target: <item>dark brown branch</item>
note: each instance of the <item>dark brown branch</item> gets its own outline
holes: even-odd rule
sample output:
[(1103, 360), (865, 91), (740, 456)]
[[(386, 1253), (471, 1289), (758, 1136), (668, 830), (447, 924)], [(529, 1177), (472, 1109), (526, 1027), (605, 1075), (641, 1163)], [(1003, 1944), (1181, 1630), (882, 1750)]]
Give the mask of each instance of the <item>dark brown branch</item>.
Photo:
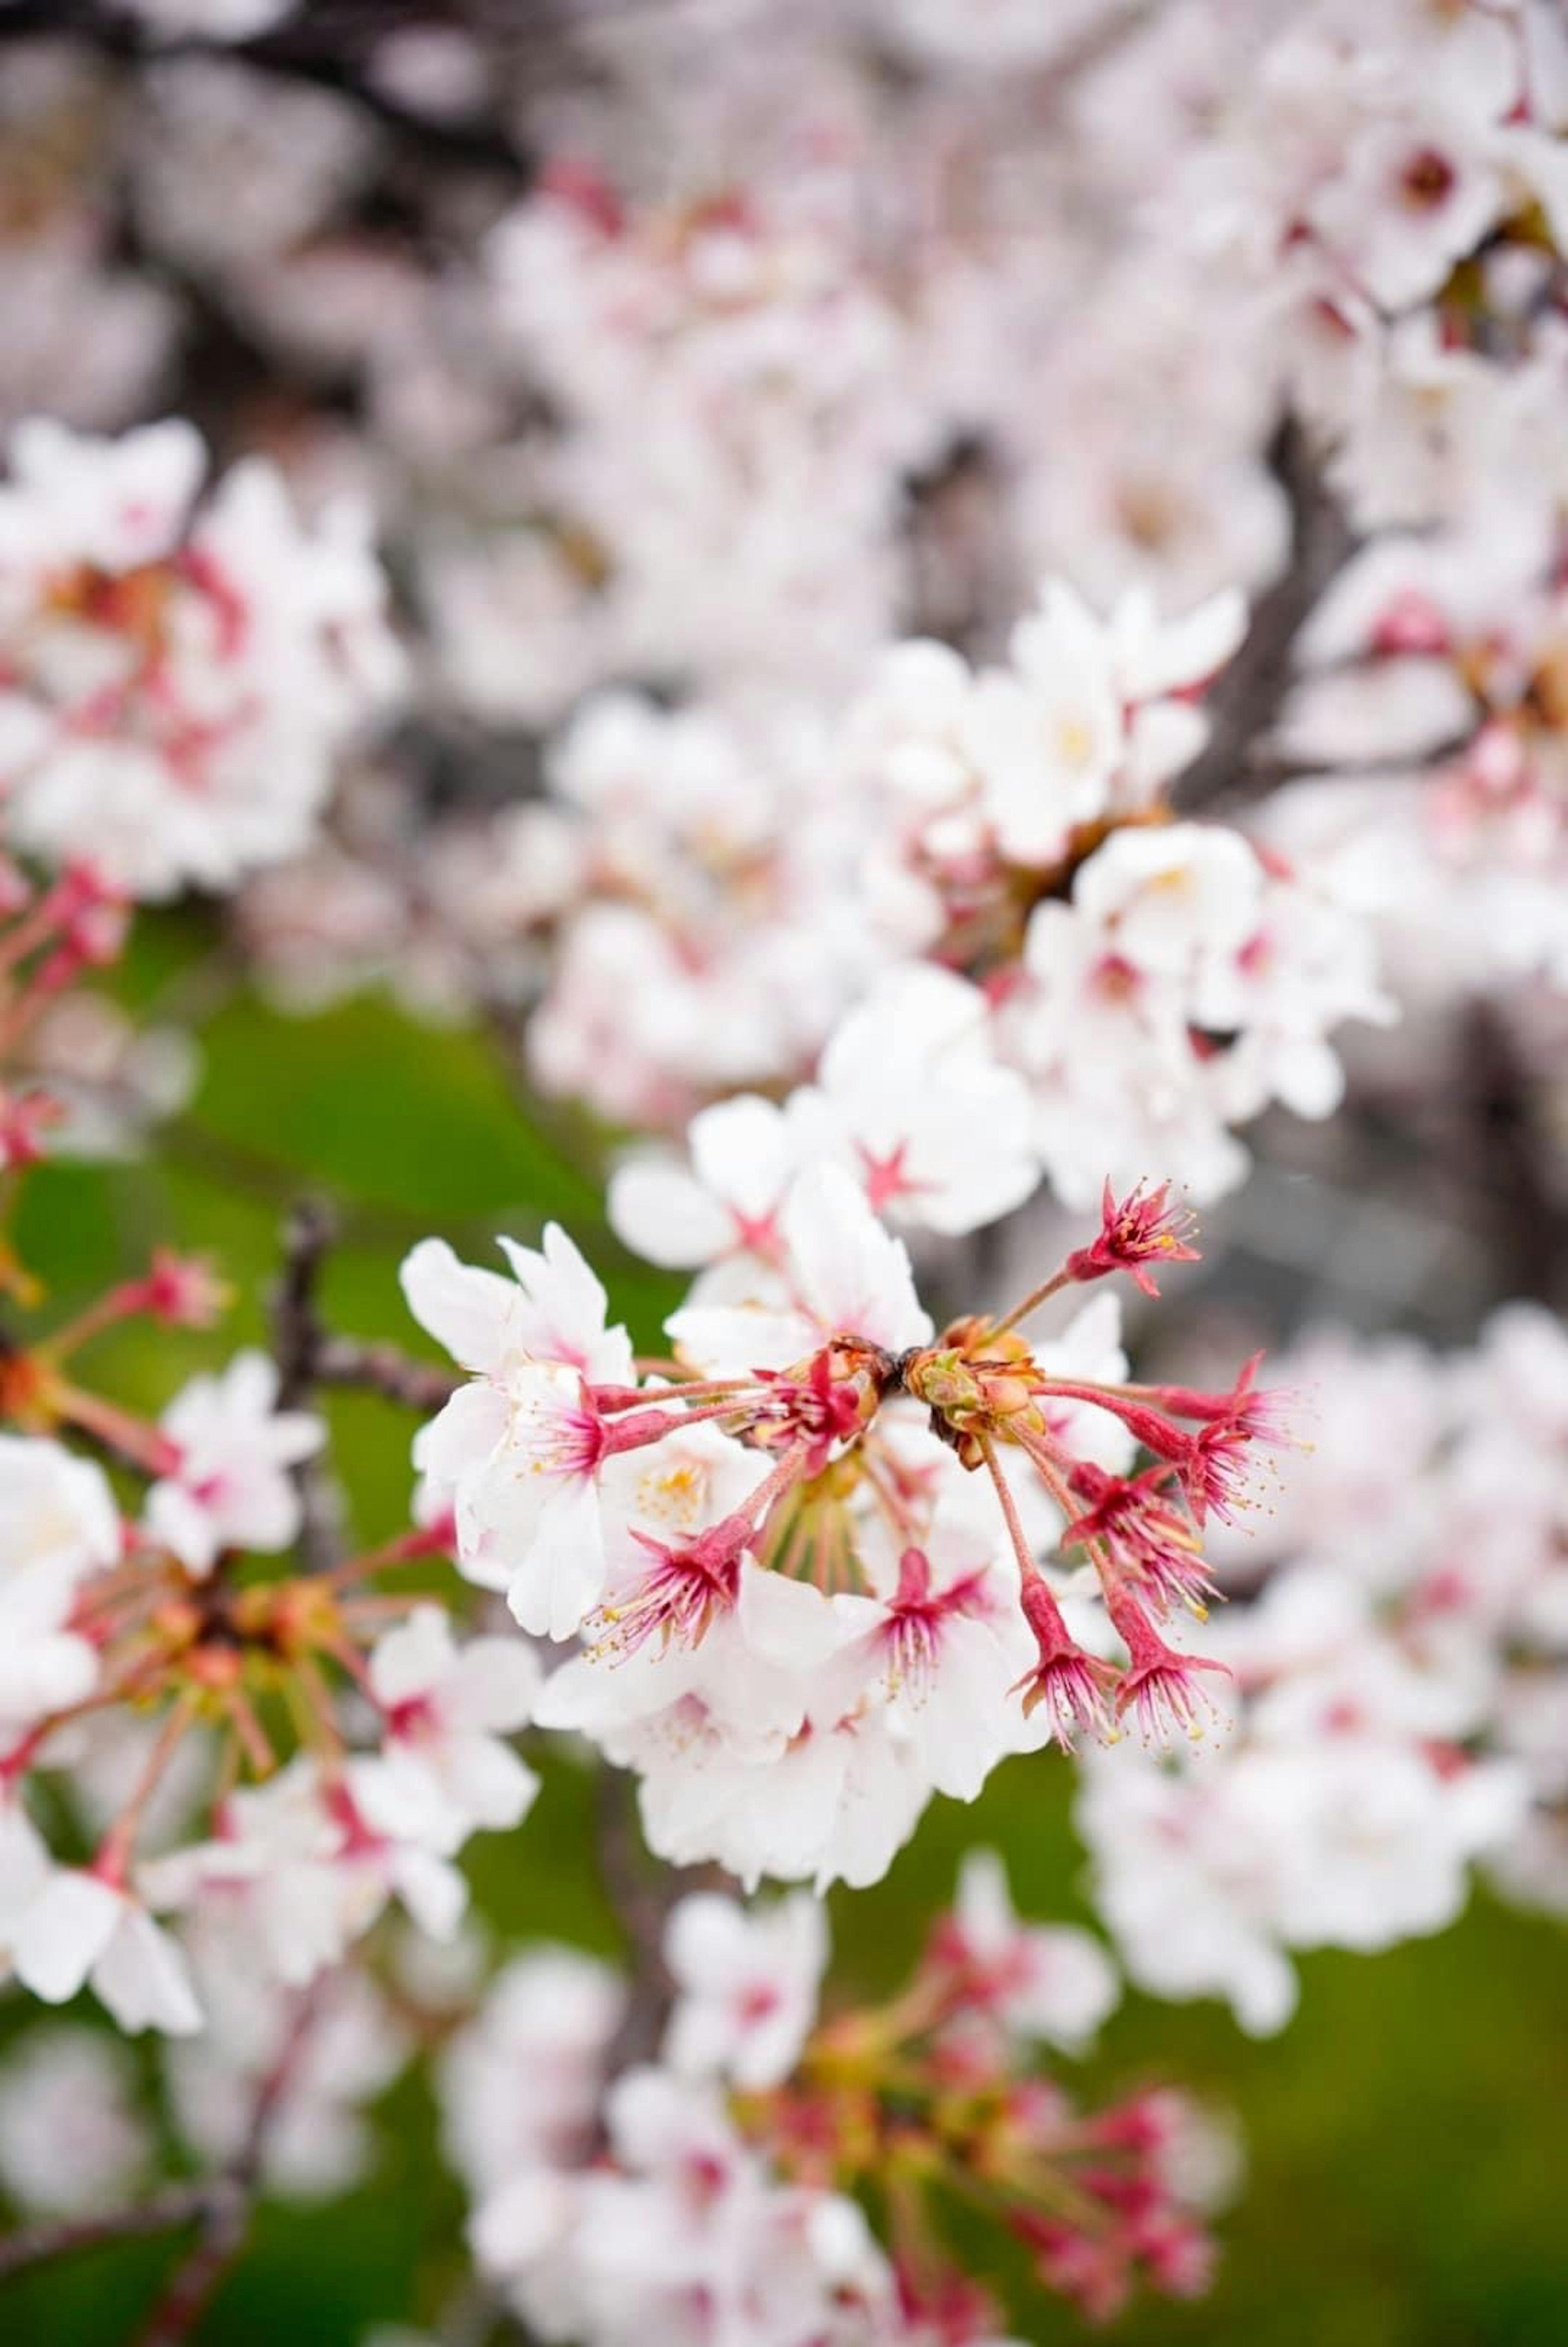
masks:
[[(317, 1290), (326, 1254), (335, 1234), (335, 1218), (321, 1201), (306, 1199), (296, 1203), (284, 1224), (282, 1268), (271, 1303), (272, 1348), (280, 1371), (279, 1408), (298, 1409), (308, 1405), (320, 1380), (320, 1359), (326, 1339), (317, 1313)], [(329, 1471), (320, 1456), (302, 1460), (295, 1471), (302, 1509), (300, 1551), (308, 1571), (329, 1571), (340, 1555), (343, 1508)]]
[(1244, 802), (1266, 793), (1279, 773), (1265, 763), (1293, 680), (1295, 647), (1301, 629), (1356, 547), (1355, 538), (1323, 478), (1320, 462), (1300, 424), (1287, 415), (1273, 437), (1268, 463), (1287, 498), (1291, 517), (1291, 546), (1287, 569), (1257, 602), (1247, 639), (1206, 700), (1213, 733), (1204, 753), (1176, 782), (1172, 796), (1183, 813)]
[(282, 1267), (271, 1306), (273, 1351), (280, 1373), (279, 1407), (292, 1409), (307, 1402), (318, 1378), (318, 1362), (324, 1337), (316, 1309), (316, 1294), (325, 1256), (337, 1230), (331, 1210), (320, 1200), (303, 1199), (291, 1207), (284, 1226)]

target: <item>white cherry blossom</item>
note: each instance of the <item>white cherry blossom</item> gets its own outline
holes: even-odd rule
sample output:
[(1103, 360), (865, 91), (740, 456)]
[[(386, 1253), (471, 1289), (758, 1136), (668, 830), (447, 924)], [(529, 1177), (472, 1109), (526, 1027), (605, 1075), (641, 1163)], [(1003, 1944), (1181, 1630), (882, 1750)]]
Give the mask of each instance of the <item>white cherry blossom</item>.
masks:
[(280, 1372), (269, 1357), (253, 1350), (238, 1354), (220, 1374), (198, 1376), (164, 1411), (160, 1424), (178, 1461), (148, 1491), (144, 1523), (149, 1538), (167, 1546), (193, 1573), (207, 1574), (225, 1548), (248, 1548), (272, 1553), (287, 1547), (300, 1531), (302, 1505), (290, 1469), (317, 1453), (326, 1435), (322, 1422), (311, 1412), (277, 1409)]

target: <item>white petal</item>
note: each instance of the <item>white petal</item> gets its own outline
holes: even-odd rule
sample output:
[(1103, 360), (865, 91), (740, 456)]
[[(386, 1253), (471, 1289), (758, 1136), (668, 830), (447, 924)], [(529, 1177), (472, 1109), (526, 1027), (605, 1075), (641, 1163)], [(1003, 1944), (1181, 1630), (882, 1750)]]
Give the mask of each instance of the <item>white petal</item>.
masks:
[(611, 1176), (607, 1197), (608, 1220), (616, 1235), (644, 1259), (666, 1268), (688, 1269), (710, 1263), (735, 1244), (736, 1229), (732, 1219), (695, 1177), (677, 1163), (651, 1158), (623, 1164)]
[(515, 1291), (501, 1275), (461, 1263), (447, 1242), (432, 1237), (416, 1244), (401, 1266), (400, 1281), (410, 1309), (416, 1320), (465, 1368), (475, 1375), (494, 1374), (499, 1368), (516, 1307)]
[(94, 1972), (93, 1986), (104, 2004), (123, 2029), (132, 2034), (151, 2026), (171, 2035), (187, 2035), (201, 2031), (203, 2018), (182, 1950), (172, 1937), (138, 1907), (127, 1905), (117, 1929)]
[(126, 1904), (122, 1896), (94, 1877), (74, 1870), (56, 1872), (24, 1914), (15, 1938), (13, 1956), (16, 1974), (34, 1993), (52, 2004), (66, 2003), (80, 1990), (118, 1927)]

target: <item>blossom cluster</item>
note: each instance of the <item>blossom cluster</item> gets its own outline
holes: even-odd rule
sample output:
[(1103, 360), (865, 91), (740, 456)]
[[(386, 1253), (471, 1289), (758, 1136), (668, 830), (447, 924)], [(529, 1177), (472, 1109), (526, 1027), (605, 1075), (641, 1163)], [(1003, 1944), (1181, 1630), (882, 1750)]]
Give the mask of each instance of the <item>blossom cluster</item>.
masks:
[(1257, 1538), (1219, 1554), (1220, 1582), (1257, 1593), (1213, 1624), (1209, 1641), (1235, 1673), (1237, 1731), (1198, 1770), (1152, 1767), (1133, 1749), (1093, 1757), (1078, 1801), (1078, 1822), (1095, 1860), (1097, 1901), (1134, 1978), (1162, 1996), (1227, 1996), (1247, 2028), (1268, 2033), (1287, 2021), (1298, 1993), (1288, 1951), (1328, 1945), (1372, 1951), (1452, 1922), (1478, 1863), (1519, 1900), (1561, 1911), (1568, 1892), (1563, 1802), (1568, 1784), (1568, 1693), (1563, 1679), (1563, 1532), (1568, 1520), (1568, 1351), (1560, 1325), (1536, 1307), (1500, 1311), (1473, 1351), (1437, 1359), (1405, 1341), (1362, 1348), (1326, 1337), (1301, 1350), (1289, 1369), (1319, 1397), (1316, 1442)]
[[(494, 2153), (494, 2111), (504, 2111), (509, 2129), (504, 2167), (470, 2162), (474, 2251), (531, 2325), (590, 2342), (629, 2342), (653, 2323), (673, 2347), (713, 2333), (789, 2347), (826, 2337), (857, 2347), (887, 2342), (1000, 2342), (1005, 2316), (955, 2260), (941, 2232), (943, 2194), (956, 2187), (1014, 2234), (1044, 2282), (1103, 2318), (1140, 2281), (1180, 2296), (1202, 2288), (1208, 2258), (1197, 2207), (1224, 2178), (1223, 2147), (1176, 2095), (1147, 2092), (1090, 2114), (1026, 2059), (1037, 2044), (1081, 2051), (1118, 1993), (1115, 1973), (1089, 1934), (1024, 1925), (1013, 1915), (999, 1860), (976, 1851), (908, 1985), (889, 2003), (817, 2017), (827, 1946), (820, 1909), (804, 1894), (749, 1912), (721, 1894), (695, 1894), (674, 1909), (665, 1940), (676, 1993), (659, 2061), (623, 2074), (605, 2098), (605, 2156), (590, 2160), (606, 2037), (614, 2011), (591, 1967), (549, 1956), (524, 1959), (444, 2059), (448, 2132)], [(879, 2248), (853, 2189), (886, 2201), (890, 2245)]]
[[(827, 2002), (826, 1891), (880, 1883), (934, 1798), (973, 1804), (1004, 1761), (1073, 1782), (1093, 1906), (1138, 1989), (1227, 1999), (1249, 2033), (1285, 2024), (1304, 1951), (1383, 1948), (1451, 1922), (1480, 1869), (1523, 1903), (1565, 1909), (1568, 1351), (1543, 1307), (1504, 1307), (1468, 1352), (1312, 1340), (1269, 1385), (1225, 1318), (1241, 1256), (1210, 1280), (1212, 1386), (1133, 1375), (1142, 1318), (1258, 1146), (1360, 1102), (1473, 1018), (1558, 1084), (1568, 948), (1568, 37), (1553, 0), (797, 1), (548, 11), (514, 44), (441, 11), (313, 13), (271, 0), (139, 0), (4, 38), (0, 523), (0, 1970), (20, 1993), (158, 2035), (158, 2118), (102, 2021), (46, 2016), (0, 2064), (0, 2189), (66, 2228), (146, 2188), (168, 2147), (229, 2193), (331, 2197), (371, 2172), (378, 2096), (426, 2059), (480, 2280), (531, 2333), (595, 2347), (1006, 2347), (954, 2203), (1092, 2320), (1143, 2287), (1197, 2293), (1221, 2145), (1166, 2090), (1100, 2106), (1035, 2064), (1086, 2050), (1120, 1989), (1098, 1939), (1018, 1922), (999, 1861), (972, 1850), (908, 1982), (887, 2001)], [(86, 1298), (35, 1243), (68, 1184), (39, 1161), (135, 1144), (190, 1092), (205, 1005), (255, 988), (294, 1010), (373, 982), (443, 1030), (484, 1022), (533, 1118), (585, 1161), (583, 1246), (523, 1203), (496, 1270), (426, 1236), (402, 1260), (405, 1303), (453, 1368), (327, 1329), (290, 1255), (268, 1350), (209, 1339), (229, 1299), (212, 1265), (154, 1236)], [(624, 1895), (601, 1819), (605, 1883), (631, 1943), (624, 1970), (563, 1945), (485, 1946), (464, 1855), (594, 1763), (664, 1864), (708, 1870), (693, 1896)], [(351, 1537), (322, 1392), (356, 1384), (420, 1420), (390, 1539)], [(1514, 1159), (1490, 1205), (1543, 1296), (1560, 1192), (1546, 1089), (1483, 1107)], [(651, 1352), (615, 1316), (615, 1244), (688, 1283)], [(170, 1011), (117, 968), (135, 911), (178, 973)]]
[[(204, 1266), (162, 1254), (147, 1273), (5, 1358), (0, 1390), (5, 1419), (27, 1431), (0, 1435), (0, 1543), (5, 1659), (0, 1680), (0, 1823), (6, 1855), (0, 1941), (18, 1981), (50, 2004), (89, 1985), (124, 2029), (189, 2034), (203, 2024), (193, 1970), (219, 1988), (262, 2031), (269, 1993), (300, 1989), (339, 1961), (393, 1899), (438, 1938), (451, 1937), (468, 1895), (452, 1860), (473, 1831), (516, 1826), (533, 1800), (537, 1778), (503, 1738), (527, 1719), (540, 1674), (528, 1650), (510, 1639), (457, 1638), (444, 1605), (366, 1589), (371, 1574), (443, 1553), (451, 1532), (440, 1519), (321, 1573), (258, 1574), (254, 1561), (292, 1549), (303, 1524), (297, 1470), (321, 1448), (325, 1428), (313, 1413), (280, 1406), (276, 1364), (252, 1350), (189, 1382), (151, 1424), (78, 1379), (72, 1356), (107, 1327), (138, 1317), (167, 1326), (209, 1326), (221, 1295)], [(91, 1439), (138, 1479), (135, 1512), (125, 1513), (101, 1466), (58, 1439), (66, 1428)], [(42, 1788), (56, 1788), (67, 1818), (59, 1834), (40, 1828)], [(187, 1949), (158, 1915), (190, 1917), (198, 1946)]]
[[(674, 1863), (716, 1860), (742, 1880), (876, 1881), (936, 1790), (968, 1801), (1006, 1753), (1110, 1730), (1130, 1710), (1146, 1735), (1204, 1727), (1213, 1662), (1169, 1645), (1162, 1630), (1175, 1612), (1206, 1614), (1201, 1526), (1245, 1507), (1254, 1451), (1289, 1439), (1278, 1397), (1255, 1389), (1250, 1362), (1228, 1394), (1127, 1385), (1114, 1296), (1090, 1302), (1057, 1338), (1032, 1346), (1018, 1324), (1054, 1295), (1126, 1271), (1155, 1293), (1154, 1267), (1195, 1254), (1165, 1193), (1105, 1195), (1100, 1232), (1006, 1317), (970, 1316), (938, 1333), (917, 1296), (907, 1255), (842, 1168), (825, 1162), (794, 1175), (776, 1209), (667, 1321), (673, 1353), (637, 1370), (626, 1330), (607, 1323), (605, 1289), (555, 1225), (538, 1252), (506, 1244), (514, 1278), (460, 1263), (443, 1241), (423, 1242), (402, 1268), (410, 1307), (470, 1375), (413, 1446), (430, 1503), (452, 1511), (460, 1572), (499, 1592), (525, 1631), (583, 1648), (550, 1676), (534, 1707), (542, 1726), (580, 1730), (637, 1776), (649, 1845)], [(1074, 1638), (1060, 1600), (1094, 1590), (1126, 1660), (1119, 1668)]]
[(367, 548), (362, 520), (343, 509), (302, 532), (276, 469), (256, 459), (233, 469), (201, 512), (191, 513), (206, 459), (193, 427), (174, 419), (107, 442), (86, 438), (46, 418), (17, 425), (9, 442), (10, 482), (0, 493), (0, 832), (14, 848), (50, 862), (84, 863), (127, 895), (161, 898), (189, 886), (229, 889), (246, 870), (297, 853), (310, 842), (332, 782), (333, 752), (395, 687), (402, 663), (383, 615), (384, 578)]
[[(585, 705), (551, 769), (565, 805), (522, 809), (500, 831), (490, 898), (503, 929), (523, 917), (549, 947), (551, 978), (529, 1025), (530, 1066), (544, 1089), (585, 1094), (603, 1116), (642, 1126), (677, 1126), (715, 1094), (788, 1083), (809, 1149), (821, 1141), (822, 1101), (848, 1101), (876, 1203), (894, 1202), (901, 1219), (951, 1233), (997, 1218), (1043, 1179), (1073, 1204), (1092, 1202), (1106, 1172), (1128, 1186), (1153, 1163), (1206, 1198), (1235, 1185), (1247, 1162), (1231, 1130), (1276, 1099), (1313, 1118), (1338, 1105), (1343, 1077), (1329, 1036), (1346, 1019), (1390, 1020), (1366, 919), (1328, 860), (1255, 846), (1229, 825), (1174, 820), (1168, 789), (1209, 738), (1197, 694), (1233, 651), (1246, 622), (1239, 597), (1221, 596), (1172, 624), (1130, 595), (1104, 620), (1057, 580), (1014, 631), (1007, 662), (978, 671), (933, 640), (895, 645), (835, 727), (779, 734), (760, 757), (735, 723), (613, 696)], [(956, 1135), (985, 1099), (994, 1109), (996, 1182), (966, 1200), (900, 1176), (910, 1119)]]

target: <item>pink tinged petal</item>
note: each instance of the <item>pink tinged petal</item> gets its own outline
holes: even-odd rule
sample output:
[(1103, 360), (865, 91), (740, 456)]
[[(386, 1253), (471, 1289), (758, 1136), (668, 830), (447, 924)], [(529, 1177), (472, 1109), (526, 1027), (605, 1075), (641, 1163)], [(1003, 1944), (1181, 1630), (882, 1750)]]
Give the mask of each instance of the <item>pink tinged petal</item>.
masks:
[(268, 1451), (276, 1464), (286, 1466), (294, 1464), (317, 1454), (326, 1439), (326, 1429), (323, 1421), (311, 1412), (284, 1411), (273, 1414), (268, 1422), (266, 1436)]
[(50, 1882), (53, 1867), (46, 1846), (17, 1800), (0, 1799), (0, 1943), (13, 1942), (17, 1926)]
[(801, 1359), (820, 1339), (820, 1330), (802, 1313), (743, 1305), (687, 1307), (677, 1311), (664, 1323), (667, 1334), (682, 1359), (713, 1376), (742, 1375), (757, 1368), (787, 1368)]
[(401, 1266), (400, 1282), (413, 1317), (463, 1367), (474, 1375), (494, 1375), (501, 1366), (517, 1307), (515, 1289), (502, 1275), (461, 1263), (446, 1242), (431, 1237), (416, 1245)]
[[(1129, 597), (1113, 619), (1113, 631), (1123, 640), (1118, 646), (1118, 680), (1128, 699), (1144, 701), (1205, 682), (1231, 659), (1247, 630), (1248, 612), (1246, 599), (1237, 589), (1221, 590), (1179, 618), (1160, 622), (1147, 610), (1133, 612)], [(1125, 620), (1145, 621), (1143, 627), (1116, 625)]]
[(738, 1214), (755, 1222), (773, 1214), (787, 1184), (792, 1163), (791, 1134), (782, 1110), (758, 1095), (743, 1094), (699, 1112), (688, 1127), (687, 1139), (695, 1173), (705, 1189)]
[(517, 1340), (540, 1356), (572, 1363), (600, 1382), (626, 1381), (632, 1374), (631, 1346), (624, 1327), (605, 1326), (608, 1299), (601, 1282), (566, 1234), (554, 1222), (545, 1229), (541, 1251), (534, 1252), (504, 1236), (499, 1242), (523, 1292), (516, 1325)]
[(1020, 1990), (1004, 2004), (1004, 2015), (1013, 2026), (1070, 2049), (1084, 2048), (1119, 2001), (1120, 1983), (1115, 1967), (1100, 1943), (1087, 1932), (1069, 1927), (1027, 1928), (1021, 1936)]
[(239, 1546), (264, 1553), (277, 1553), (296, 1537), (303, 1516), (297, 1487), (285, 1476), (257, 1473), (252, 1480), (230, 1491), (212, 1512), (219, 1541), (225, 1546)]
[(722, 1983), (732, 1977), (744, 1962), (748, 1942), (745, 1911), (731, 1899), (717, 1892), (698, 1892), (683, 1899), (672, 1912), (664, 1938), (665, 1961), (678, 1985), (687, 1992)]
[(843, 1619), (814, 1586), (759, 1567), (748, 1555), (742, 1561), (737, 1600), (737, 1620), (747, 1647), (759, 1659), (782, 1667), (808, 1669), (820, 1665), (842, 1642), (846, 1634)]
[(711, 1263), (733, 1249), (737, 1230), (732, 1217), (686, 1169), (667, 1161), (647, 1159), (623, 1165), (611, 1176), (607, 1198), (608, 1220), (616, 1235), (645, 1260), (668, 1269), (690, 1269)]
[(267, 1418), (272, 1410), (279, 1390), (280, 1378), (277, 1365), (266, 1355), (251, 1348), (235, 1356), (216, 1383), (226, 1414), (234, 1418)]
[(990, 1774), (1010, 1747), (1013, 1727), (1007, 1698), (1013, 1677), (1007, 1655), (984, 1624), (951, 1620), (942, 1625), (940, 1648), (928, 1696), (902, 1708), (920, 1762), (937, 1790), (952, 1799), (970, 1802), (977, 1797)]
[(785, 1880), (798, 1880), (817, 1873), (844, 1795), (846, 1777), (852, 1757), (851, 1739), (830, 1730), (813, 1730), (770, 1769), (752, 1769), (766, 1856), (759, 1856), (750, 1874), (748, 1888), (763, 1870)]
[(170, 2035), (188, 2035), (202, 2030), (203, 2019), (183, 1952), (174, 1939), (138, 1907), (127, 1903), (117, 1929), (93, 1973), (93, 1988), (120, 2027), (132, 2034), (150, 2026)]
[(918, 1301), (907, 1249), (883, 1228), (853, 1179), (836, 1165), (813, 1166), (796, 1179), (783, 1210), (782, 1225), (794, 1275), (804, 1302), (827, 1333), (850, 1332), (894, 1350), (928, 1340), (932, 1326)]
[(468, 2239), (477, 2265), (487, 2273), (503, 2277), (520, 2273), (565, 2241), (578, 2209), (574, 2180), (553, 2169), (540, 2168), (514, 2177), (482, 2201), (468, 2223)]
[(50, 2004), (65, 2003), (80, 1991), (114, 1936), (127, 1904), (124, 1897), (96, 1878), (78, 1870), (59, 1870), (25, 1912), (14, 1941), (13, 1958), (16, 1974), (33, 1993)]
[(721, 2167), (728, 2166), (730, 2150), (738, 2153), (739, 2146), (715, 2105), (694, 2096), (683, 2084), (650, 2064), (626, 2071), (608, 2088), (605, 2100), (606, 2125), (616, 2158), (627, 2168), (649, 2175), (682, 2168), (693, 2157), (718, 2150)]
[(954, 1903), (954, 1915), (967, 1948), (975, 1954), (987, 1958), (1002, 1953), (1014, 1943), (1020, 1928), (1012, 1901), (1006, 1871), (1000, 1855), (993, 1850), (974, 1848), (966, 1853), (962, 1862)]
[(202, 1576), (210, 1570), (221, 1543), (211, 1514), (177, 1482), (167, 1481), (155, 1484), (149, 1491), (144, 1513), (145, 1527), (155, 1542), (168, 1549), (192, 1573)]

